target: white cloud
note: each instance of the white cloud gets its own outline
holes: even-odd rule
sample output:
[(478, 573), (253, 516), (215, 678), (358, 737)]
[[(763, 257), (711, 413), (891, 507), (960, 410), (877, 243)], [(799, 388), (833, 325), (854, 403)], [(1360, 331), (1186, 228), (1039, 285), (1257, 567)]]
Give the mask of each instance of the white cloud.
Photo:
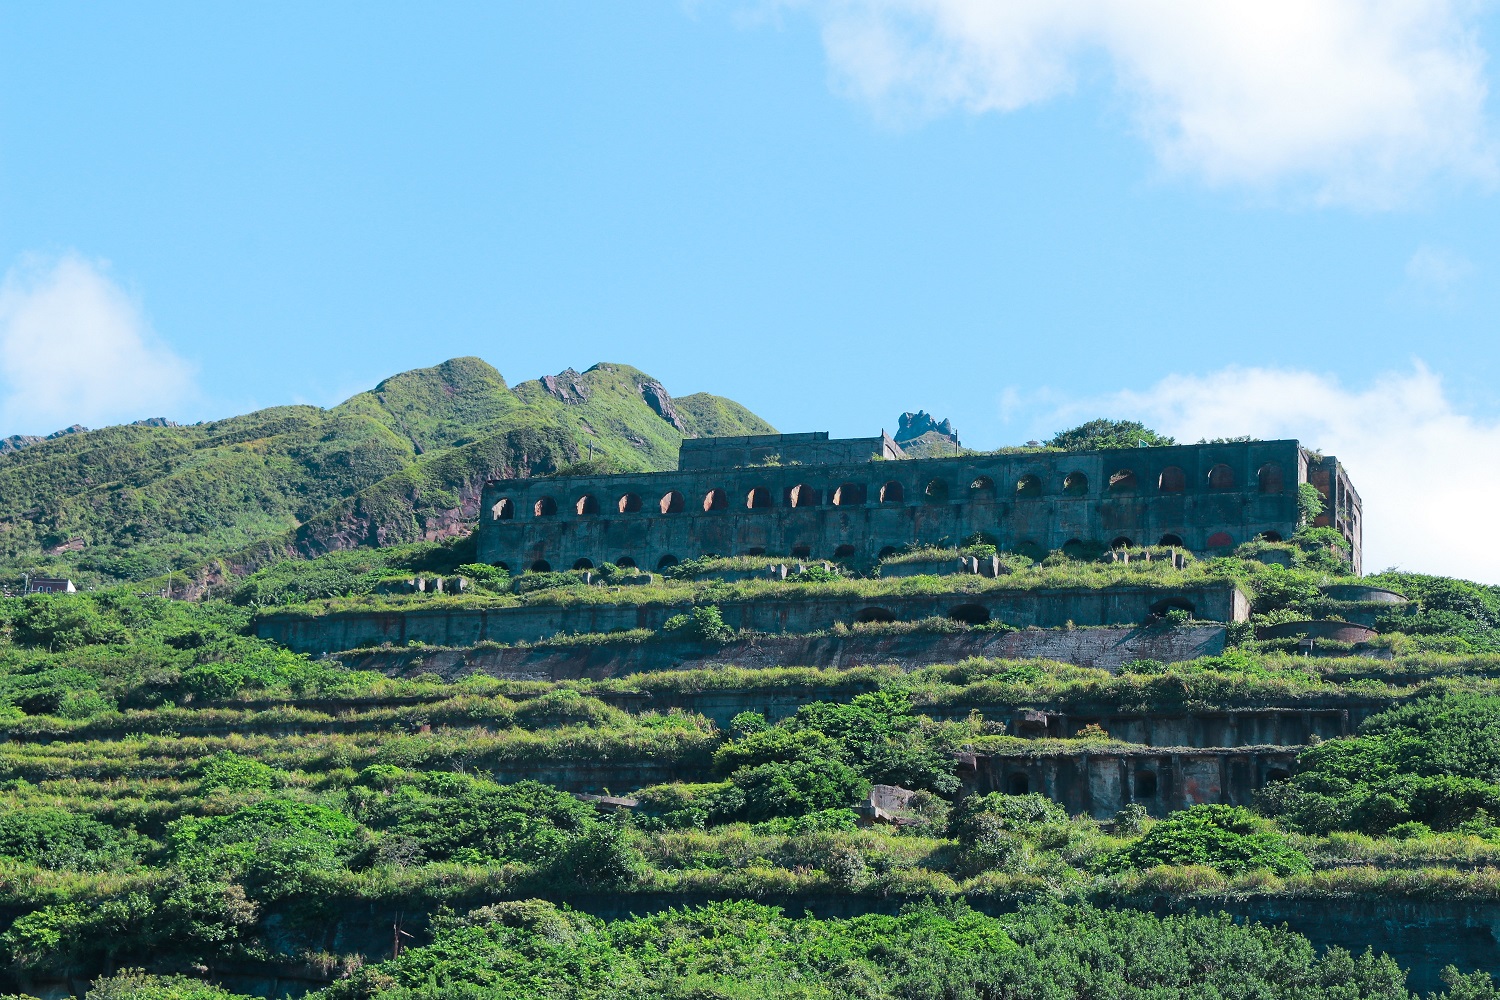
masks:
[(1474, 271), (1473, 263), (1461, 254), (1445, 248), (1431, 245), (1423, 245), (1417, 249), (1408, 261), (1405, 269), (1408, 280), (1421, 289), (1443, 295), (1451, 292)]
[(785, 5), (810, 9), (822, 24), (824, 46), (842, 88), (887, 113), (1008, 112), (1068, 93), (1096, 66), (1106, 65), (1136, 124), (1165, 167), (1215, 183), (1278, 189), (1290, 181), (1320, 201), (1386, 206), (1436, 172), (1492, 179), (1496, 172), (1485, 120), (1484, 54), (1475, 37), (1476, 5), (1466, 0), (1238, 0), (1194, 4), (1167, 0), (781, 0)]
[(0, 287), (0, 377), (6, 388), (0, 403), (0, 427), (5, 432), (45, 433), (76, 422), (91, 426), (171, 413), (169, 409), (193, 392), (193, 368), (155, 339), (137, 303), (106, 276), (104, 265), (70, 254), (54, 260), (28, 259), (9, 271)]
[(1128, 391), (1066, 408), (1058, 418), (1107, 413), (1138, 419), (1183, 441), (1248, 434), (1267, 439), (1290, 438), (1340, 458), (1363, 500), (1365, 570), (1370, 573), (1393, 566), (1500, 584), (1500, 532), (1492, 531), (1485, 518), (1500, 490), (1500, 422), (1484, 422), (1457, 412), (1438, 377), (1418, 362), (1410, 373), (1387, 373), (1360, 390), (1345, 387), (1337, 379), (1305, 371), (1235, 368), (1200, 376), (1171, 375), (1143, 392)]

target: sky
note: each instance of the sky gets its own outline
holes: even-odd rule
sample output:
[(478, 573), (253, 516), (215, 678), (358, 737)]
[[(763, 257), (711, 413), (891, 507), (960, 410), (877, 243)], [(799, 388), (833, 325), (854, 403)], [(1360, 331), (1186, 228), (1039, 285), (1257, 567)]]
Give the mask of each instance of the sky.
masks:
[(679, 395), (705, 390), (739, 400), (783, 430), (870, 435), (919, 407), (952, 420), (971, 448), (1021, 443), (1095, 416), (1140, 419), (1185, 441), (1238, 434), (1297, 438), (1344, 461), (1364, 501), (1366, 570), (1392, 566), (1500, 583), (1500, 535), (1483, 524), (1500, 491), (1500, 157), (1493, 90), (1500, 6), (1478, 0), (1234, 0), (1194, 6), (1155, 0), (683, 0), (579, 3), (30, 3), (2, 0), (0, 17), (0, 436), (164, 416), (187, 423), (292, 402), (332, 405), (394, 373), (466, 354), (486, 358), (512, 383), (605, 361), (636, 365)]

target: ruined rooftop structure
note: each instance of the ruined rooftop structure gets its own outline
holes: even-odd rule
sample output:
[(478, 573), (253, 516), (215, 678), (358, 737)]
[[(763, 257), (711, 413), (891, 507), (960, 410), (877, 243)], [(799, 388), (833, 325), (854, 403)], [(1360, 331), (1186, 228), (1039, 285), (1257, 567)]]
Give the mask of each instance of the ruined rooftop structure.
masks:
[(908, 459), (890, 436), (836, 440), (822, 432), (683, 440), (678, 471), (492, 480), (483, 493), (479, 559), (517, 572), (589, 568), (606, 562), (655, 570), (702, 555), (781, 555), (867, 566), (910, 545), (952, 545), (977, 537), (1037, 559), (1054, 550), (1069, 552), (1153, 545), (1176, 546), (1198, 552), (1225, 550), (1254, 539), (1284, 540), (1299, 528), (1298, 487), (1308, 482), (1318, 489), (1326, 510), (1316, 524), (1335, 527), (1350, 543), (1354, 573), (1361, 569), (1361, 500), (1335, 457), (1317, 455), (1294, 440), (1252, 441), (1072, 452), (1025, 452)]

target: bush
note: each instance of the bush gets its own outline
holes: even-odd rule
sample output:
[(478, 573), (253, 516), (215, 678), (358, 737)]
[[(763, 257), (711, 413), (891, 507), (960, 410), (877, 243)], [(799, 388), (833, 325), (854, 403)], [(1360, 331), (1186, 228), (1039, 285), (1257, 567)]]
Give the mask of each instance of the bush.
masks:
[(100, 871), (134, 861), (138, 849), (138, 838), (132, 834), (124, 834), (112, 827), (87, 817), (55, 808), (31, 808), (0, 813), (0, 855), (49, 869), (71, 869), (85, 871)]
[(1114, 858), (1114, 863), (1122, 868), (1145, 869), (1158, 866), (1205, 865), (1229, 876), (1263, 869), (1282, 876), (1308, 872), (1312, 867), (1304, 854), (1288, 845), (1283, 837), (1268, 823), (1241, 807), (1199, 804), (1155, 824), (1148, 833)]

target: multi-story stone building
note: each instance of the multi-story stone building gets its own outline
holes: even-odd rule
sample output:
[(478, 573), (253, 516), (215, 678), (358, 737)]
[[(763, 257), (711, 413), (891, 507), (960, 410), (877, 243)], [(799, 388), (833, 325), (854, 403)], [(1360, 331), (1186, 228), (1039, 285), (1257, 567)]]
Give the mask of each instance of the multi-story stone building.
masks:
[(701, 555), (765, 554), (867, 565), (912, 543), (955, 544), (977, 536), (1036, 558), (1057, 549), (1080, 553), (1127, 546), (1172, 545), (1202, 552), (1224, 550), (1258, 537), (1274, 541), (1290, 537), (1299, 523), (1298, 486), (1309, 482), (1319, 490), (1327, 510), (1317, 523), (1334, 527), (1350, 542), (1355, 573), (1361, 566), (1361, 503), (1344, 469), (1335, 458), (1317, 455), (1291, 439), (1079, 452), (1029, 452), (908, 459), (890, 437), (835, 439), (816, 433), (683, 440), (677, 472), (492, 480), (485, 489), (479, 538), (480, 560), (518, 571), (593, 567), (606, 561), (656, 570)]

